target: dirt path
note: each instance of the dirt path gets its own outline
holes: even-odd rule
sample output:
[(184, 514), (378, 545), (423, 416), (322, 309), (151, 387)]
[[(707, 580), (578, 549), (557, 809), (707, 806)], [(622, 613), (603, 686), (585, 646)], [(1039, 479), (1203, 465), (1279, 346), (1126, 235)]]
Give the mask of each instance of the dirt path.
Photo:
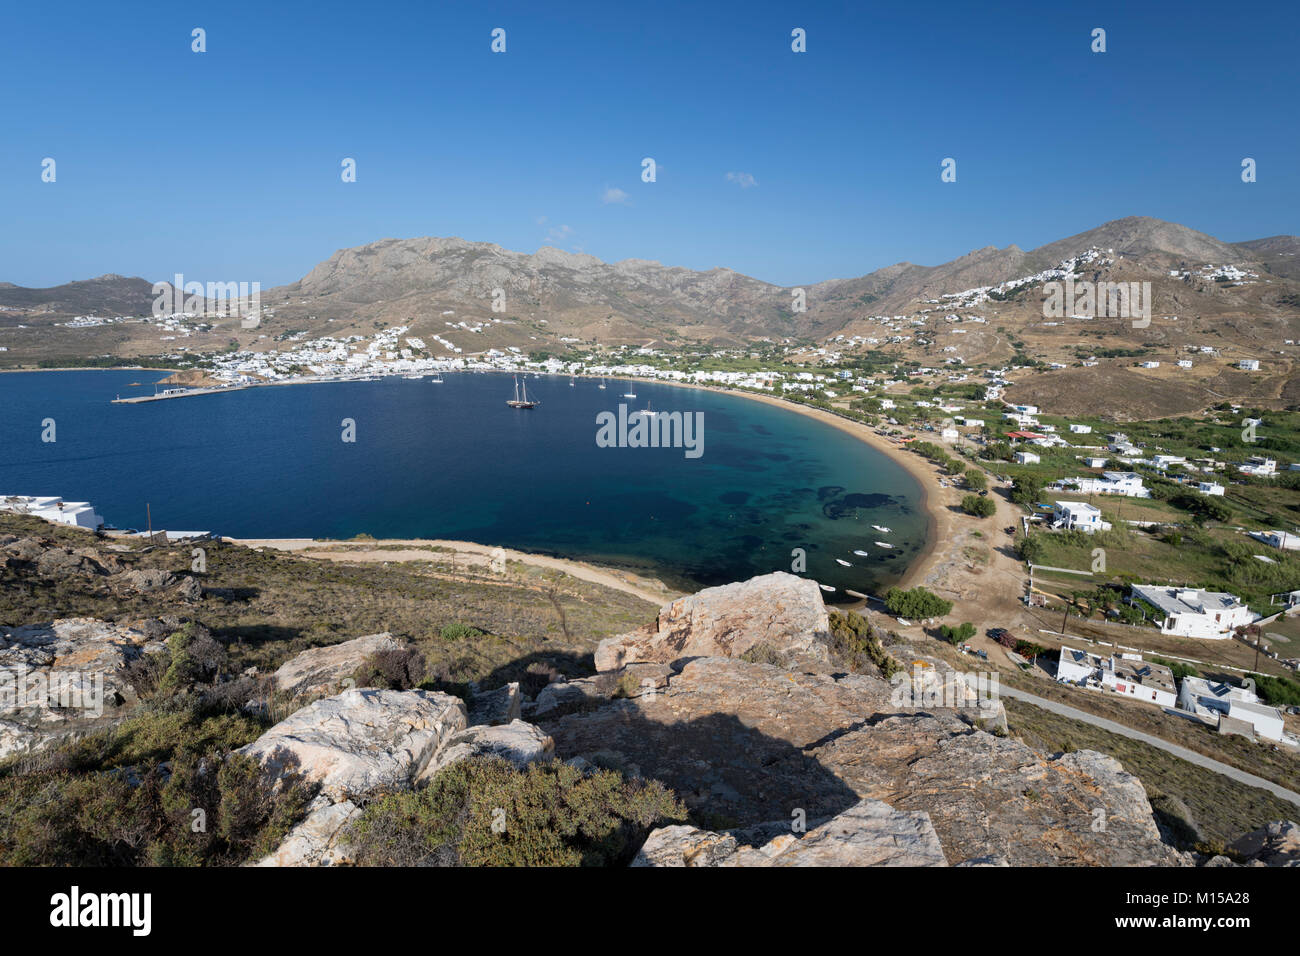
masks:
[(278, 539), (246, 539), (225, 538), (221, 540), (253, 548), (268, 548), (320, 560), (356, 562), (377, 562), (450, 561), (465, 567), (489, 567), (497, 550), (504, 553), (505, 560), (558, 571), (572, 577), (635, 596), (660, 607), (682, 595), (656, 580), (642, 577), (623, 571), (572, 560), (539, 555), (474, 543), (437, 539), (391, 539), (368, 541), (325, 541), (298, 538)]

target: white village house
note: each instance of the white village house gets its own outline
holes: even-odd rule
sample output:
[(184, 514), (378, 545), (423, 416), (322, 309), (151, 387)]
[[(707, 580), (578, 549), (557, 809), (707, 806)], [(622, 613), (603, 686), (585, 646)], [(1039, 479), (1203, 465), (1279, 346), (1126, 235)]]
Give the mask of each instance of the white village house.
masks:
[(1179, 708), (1203, 717), (1219, 719), (1221, 729), (1225, 718), (1250, 724), (1257, 736), (1279, 742), (1283, 735), (1283, 718), (1280, 710), (1260, 703), (1257, 696), (1252, 690), (1227, 683), (1211, 682), (1198, 677), (1189, 676), (1182, 679), (1178, 704)]
[(1223, 639), (1230, 637), (1235, 628), (1250, 624), (1261, 617), (1234, 595), (1222, 592), (1212, 592), (1194, 588), (1180, 588), (1134, 584), (1131, 589), (1130, 604), (1136, 598), (1155, 608), (1163, 617), (1160, 630), (1166, 634), (1196, 638)]
[(1101, 477), (1094, 476), (1065, 478), (1054, 483), (1053, 488), (1064, 489), (1074, 485), (1081, 494), (1105, 494), (1145, 498), (1150, 497), (1150, 490), (1144, 487), (1142, 477), (1135, 472), (1104, 471)]
[(95, 530), (105, 523), (103, 518), (96, 513), (89, 502), (66, 502), (57, 497), (13, 496), (1, 496), (0, 501), (0, 511), (23, 514), (29, 514), (55, 523)]
[(1165, 666), (1143, 661), (1139, 655), (1113, 655), (1106, 657), (1062, 646), (1056, 674), (1057, 681), (1095, 689), (1103, 689), (1162, 707), (1172, 707), (1176, 705), (1175, 682), (1171, 669)]
[(1083, 502), (1074, 502), (1054, 501), (1052, 528), (1066, 530), (1080, 530), (1089, 534), (1112, 529), (1111, 523), (1102, 520), (1100, 510), (1093, 505)]

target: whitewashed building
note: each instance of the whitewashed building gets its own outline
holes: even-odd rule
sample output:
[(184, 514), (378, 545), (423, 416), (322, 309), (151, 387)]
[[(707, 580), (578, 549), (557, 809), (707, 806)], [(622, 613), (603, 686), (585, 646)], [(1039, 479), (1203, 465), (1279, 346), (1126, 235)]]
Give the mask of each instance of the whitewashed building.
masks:
[(28, 514), (55, 523), (95, 530), (105, 523), (103, 518), (96, 513), (89, 502), (65, 502), (60, 497), (4, 496), (0, 498), (0, 511), (22, 514)]
[(1179, 708), (1203, 717), (1228, 718), (1245, 722), (1252, 725), (1257, 736), (1280, 742), (1283, 735), (1283, 717), (1278, 709), (1262, 704), (1253, 690), (1223, 682), (1213, 682), (1197, 677), (1187, 676), (1181, 682), (1178, 704)]
[(1162, 633), (1178, 636), (1211, 639), (1225, 639), (1230, 637), (1234, 629), (1249, 624), (1261, 618), (1236, 596), (1225, 592), (1212, 592), (1194, 588), (1136, 585), (1132, 586), (1131, 600), (1136, 598), (1156, 608), (1162, 619), (1159, 623)]
[(1214, 496), (1222, 496), (1226, 493), (1224, 486), (1213, 482), (1197, 482), (1197, 490), (1205, 495)]
[(1036, 453), (1024, 451), (1019, 451), (1015, 453), (1015, 461), (1019, 464), (1034, 464), (1042, 462), (1040, 456)]
[(1089, 503), (1056, 501), (1054, 505), (1052, 527), (1063, 530), (1079, 530), (1089, 534), (1112, 529), (1112, 525), (1102, 519), (1100, 510)]

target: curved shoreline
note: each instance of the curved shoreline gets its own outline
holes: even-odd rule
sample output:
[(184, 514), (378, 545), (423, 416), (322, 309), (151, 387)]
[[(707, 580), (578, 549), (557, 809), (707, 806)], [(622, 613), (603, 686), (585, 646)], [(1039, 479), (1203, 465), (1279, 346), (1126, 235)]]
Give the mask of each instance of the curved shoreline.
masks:
[[(899, 580), (897, 586), (907, 589), (921, 583), (940, 561), (939, 546), (950, 530), (947, 511), (934, 506), (934, 500), (942, 490), (935, 472), (928, 462), (908, 453), (897, 444), (877, 434), (872, 427), (843, 417), (833, 412), (770, 395), (722, 386), (634, 376), (613, 376), (617, 379), (706, 391), (753, 400), (790, 411), (835, 427), (884, 455), (905, 471), (917, 484), (919, 491), (917, 507), (926, 514), (926, 536), (918, 554)], [(175, 371), (144, 366), (124, 366), (109, 368), (25, 369), (7, 369), (2, 371)], [(311, 384), (305, 381), (265, 382), (258, 385), (289, 384)], [(610, 377), (583, 374), (575, 376), (591, 380)], [(444, 542), (466, 546), (469, 542)], [(492, 370), (510, 375), (509, 370)], [(467, 369), (462, 372), (489, 371)]]
[(652, 384), (665, 384), (683, 388), (707, 391), (750, 399), (794, 412), (835, 427), (885, 455), (914, 479), (921, 491), (916, 505), (927, 517), (926, 538), (916, 559), (910, 564), (896, 586), (910, 588), (922, 582), (937, 562), (939, 545), (947, 530), (946, 514), (931, 504), (942, 489), (933, 468), (924, 460), (879, 435), (869, 426), (843, 417), (829, 411), (776, 397), (738, 389), (659, 379), (636, 378), (636, 381)]

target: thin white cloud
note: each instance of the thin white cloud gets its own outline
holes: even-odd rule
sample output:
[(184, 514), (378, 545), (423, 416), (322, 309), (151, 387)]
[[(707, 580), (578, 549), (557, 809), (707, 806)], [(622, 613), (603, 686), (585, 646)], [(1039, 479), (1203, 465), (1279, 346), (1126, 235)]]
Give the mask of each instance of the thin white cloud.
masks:
[(569, 238), (573, 232), (572, 228), (567, 225), (558, 225), (549, 229), (546, 236), (547, 242), (556, 245), (563, 242)]
[(756, 178), (751, 174), (744, 172), (727, 172), (725, 175), (726, 180), (737, 184), (743, 189), (747, 189), (758, 185)]
[(601, 194), (601, 201), (605, 204), (626, 204), (628, 200), (628, 196), (626, 192), (620, 189), (612, 187), (606, 187)]

